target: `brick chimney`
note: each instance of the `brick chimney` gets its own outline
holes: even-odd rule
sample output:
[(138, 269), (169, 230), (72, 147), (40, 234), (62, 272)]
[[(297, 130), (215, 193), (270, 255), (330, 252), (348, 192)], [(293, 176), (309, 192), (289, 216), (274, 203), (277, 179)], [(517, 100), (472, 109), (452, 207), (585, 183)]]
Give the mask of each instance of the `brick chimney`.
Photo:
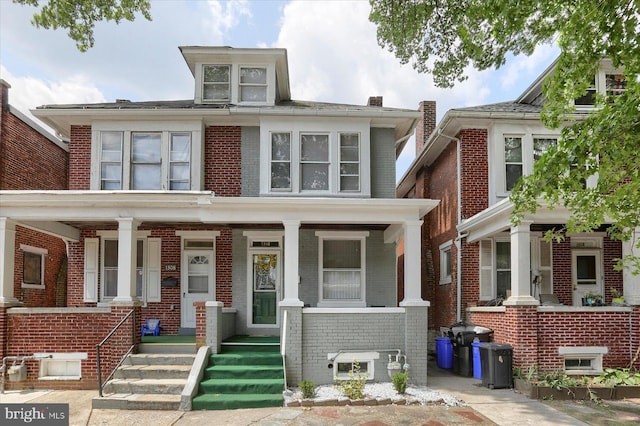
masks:
[(383, 105), (383, 97), (381, 96), (372, 96), (368, 98), (367, 106), (379, 107), (382, 107)]
[(418, 156), (431, 134), (436, 128), (436, 101), (421, 101), (418, 109), (422, 114), (422, 119), (416, 128), (416, 154)]

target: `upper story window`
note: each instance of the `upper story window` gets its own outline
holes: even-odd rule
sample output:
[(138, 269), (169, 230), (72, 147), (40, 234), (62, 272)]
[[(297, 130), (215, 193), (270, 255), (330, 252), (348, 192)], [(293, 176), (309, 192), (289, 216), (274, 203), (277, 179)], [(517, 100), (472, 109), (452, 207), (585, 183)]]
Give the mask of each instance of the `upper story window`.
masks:
[(607, 62), (603, 62), (597, 73), (594, 77), (586, 93), (575, 100), (575, 104), (578, 109), (590, 108), (594, 106), (596, 101), (596, 95), (604, 95), (610, 103), (613, 99), (613, 97), (621, 94), (626, 90), (627, 84), (626, 77), (621, 70), (613, 68), (611, 64)]
[(206, 103), (255, 104), (262, 105), (275, 103), (275, 67), (271, 64), (200, 64), (199, 71), (201, 82), (196, 91), (196, 102)]
[[(161, 124), (131, 124), (143, 128), (131, 130), (101, 130), (100, 127), (127, 128), (127, 124), (108, 123), (108, 124), (93, 126), (91, 189), (110, 190), (183, 190), (200, 189), (200, 168), (199, 161), (194, 161), (201, 151), (200, 143), (201, 133), (200, 124), (196, 130), (195, 125), (184, 125), (176, 126), (176, 130), (160, 130)], [(194, 130), (187, 130), (190, 126)]]
[(230, 87), (231, 65), (205, 65), (203, 68), (203, 101), (224, 102), (230, 102)]
[(504, 177), (503, 184), (504, 192), (511, 191), (523, 175), (532, 173), (533, 169), (533, 164), (540, 159), (543, 154), (553, 145), (557, 143), (557, 137), (529, 135), (503, 135), (504, 158)]
[[(298, 195), (325, 195), (330, 194), (346, 196), (370, 196), (369, 171), (369, 128), (361, 123), (349, 124), (345, 123), (335, 124), (330, 123), (294, 125), (290, 122), (277, 127), (269, 123), (261, 124), (261, 181), (260, 186), (262, 194), (288, 193)], [(277, 129), (287, 127), (286, 131)]]

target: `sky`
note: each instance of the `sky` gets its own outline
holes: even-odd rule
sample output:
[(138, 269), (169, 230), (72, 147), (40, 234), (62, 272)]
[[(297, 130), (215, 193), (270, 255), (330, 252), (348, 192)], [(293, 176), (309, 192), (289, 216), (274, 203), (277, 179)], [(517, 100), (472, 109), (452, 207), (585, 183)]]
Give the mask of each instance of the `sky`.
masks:
[[(420, 74), (409, 65), (401, 65), (394, 55), (377, 45), (376, 28), (368, 19), (370, 8), (368, 0), (301, 0), (287, 1), (265, 0), (151, 0), (151, 22), (140, 16), (134, 21), (97, 23), (95, 31), (95, 45), (86, 53), (79, 52), (64, 30), (37, 29), (29, 23), (35, 8), (16, 4), (9, 0), (0, 0), (0, 77), (10, 84), (9, 103), (24, 113), (42, 104), (112, 102), (116, 99), (128, 99), (133, 101), (187, 99), (194, 97), (194, 80), (177, 46), (204, 45), (242, 47), (274, 47), (287, 49), (292, 99), (365, 105), (369, 96), (383, 96), (384, 107), (416, 109), (422, 100), (436, 100), (438, 122), (448, 109), (515, 100), (555, 58), (558, 52), (554, 46), (541, 46), (529, 57), (512, 57), (499, 70), (467, 70), (468, 80), (450, 89), (436, 88), (430, 75)], [(412, 138), (398, 159), (396, 176), (399, 180), (415, 157), (415, 146)]]

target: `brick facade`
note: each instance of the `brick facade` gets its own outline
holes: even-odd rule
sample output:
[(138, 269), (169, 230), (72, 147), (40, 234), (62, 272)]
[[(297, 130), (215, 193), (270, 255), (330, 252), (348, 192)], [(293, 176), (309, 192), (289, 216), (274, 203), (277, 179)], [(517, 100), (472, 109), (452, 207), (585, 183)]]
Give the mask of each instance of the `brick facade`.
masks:
[(71, 127), (71, 140), (69, 146), (70, 152), (69, 187), (70, 190), (90, 190), (91, 160), (91, 126), (79, 126), (75, 125)]
[(240, 196), (242, 191), (241, 166), (241, 127), (223, 126), (211, 126), (206, 128), (205, 133), (204, 185), (204, 190), (214, 191), (217, 196)]

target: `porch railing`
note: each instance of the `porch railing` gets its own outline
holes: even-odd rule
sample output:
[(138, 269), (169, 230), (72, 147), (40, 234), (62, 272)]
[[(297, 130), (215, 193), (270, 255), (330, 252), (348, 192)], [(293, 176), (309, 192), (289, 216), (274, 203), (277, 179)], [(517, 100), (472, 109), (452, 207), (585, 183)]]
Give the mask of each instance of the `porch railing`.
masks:
[[(96, 345), (97, 357), (97, 374), (99, 389), (99, 396), (103, 398), (103, 385), (111, 379), (118, 368), (133, 350), (135, 346), (136, 326), (136, 318), (134, 314), (135, 310), (133, 308), (111, 331), (100, 343)], [(130, 317), (132, 317), (132, 343), (125, 354), (121, 358), (118, 363), (104, 381), (102, 381), (101, 356), (100, 351), (102, 347)]]

